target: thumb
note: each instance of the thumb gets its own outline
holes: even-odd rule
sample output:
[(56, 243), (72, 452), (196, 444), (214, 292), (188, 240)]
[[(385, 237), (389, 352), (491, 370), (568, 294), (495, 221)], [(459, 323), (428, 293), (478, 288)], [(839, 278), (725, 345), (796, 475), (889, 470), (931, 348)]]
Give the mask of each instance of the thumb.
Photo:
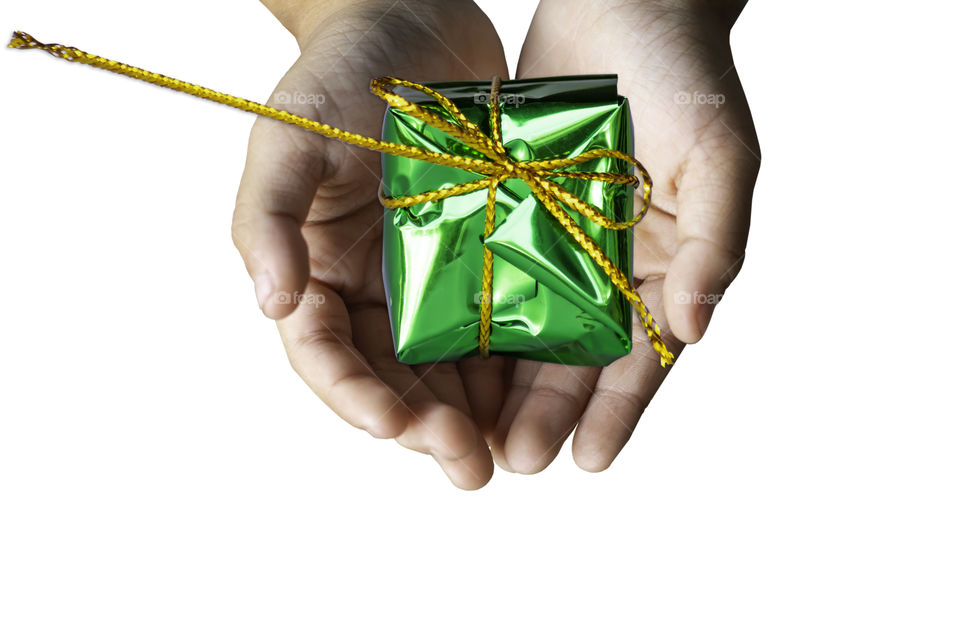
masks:
[(752, 194), (760, 162), (759, 150), (741, 141), (751, 137), (737, 136), (728, 128), (710, 147), (698, 146), (691, 154), (678, 182), (677, 227), (677, 251), (668, 268), (664, 283), (664, 303), (667, 320), (674, 335), (685, 343), (697, 342), (704, 334), (716, 304), (739, 271), (743, 261), (749, 224)]
[(233, 240), (254, 283), (257, 300), (264, 314), (273, 319), (283, 318), (293, 311), (309, 277), (308, 251), (301, 230), (320, 182), (321, 153), (315, 135), (283, 123), (261, 118), (255, 123), (251, 133), (245, 167), (239, 188), (232, 229)]

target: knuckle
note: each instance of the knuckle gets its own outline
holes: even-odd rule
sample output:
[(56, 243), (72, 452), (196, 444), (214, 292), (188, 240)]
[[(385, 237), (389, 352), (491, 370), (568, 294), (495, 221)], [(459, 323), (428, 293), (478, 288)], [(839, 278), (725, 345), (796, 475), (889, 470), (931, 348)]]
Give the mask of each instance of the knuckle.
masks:
[(244, 219), (243, 213), (243, 205), (238, 203), (235, 209), (233, 219), (231, 225), (231, 238), (234, 245), (244, 258), (249, 252), (248, 248), (250, 232), (250, 223)]
[(559, 403), (574, 407), (579, 407), (583, 404), (583, 400), (576, 394), (559, 386), (551, 384), (535, 387), (530, 395), (534, 396), (535, 400), (550, 403)]
[[(648, 402), (646, 398), (635, 392), (626, 390), (608, 387), (599, 388), (594, 391), (594, 397), (598, 400), (606, 404), (609, 411), (611, 406), (624, 405), (640, 408), (641, 411), (646, 408)], [(631, 425), (626, 425), (631, 432), (636, 424)], [(656, 362), (659, 364), (659, 357)]]
[(299, 374), (303, 368), (297, 355), (303, 353), (310, 353), (311, 358), (317, 357), (321, 358), (332, 347), (336, 347), (339, 343), (331, 333), (325, 329), (311, 329), (300, 333), (293, 337), (287, 350), (290, 363)]

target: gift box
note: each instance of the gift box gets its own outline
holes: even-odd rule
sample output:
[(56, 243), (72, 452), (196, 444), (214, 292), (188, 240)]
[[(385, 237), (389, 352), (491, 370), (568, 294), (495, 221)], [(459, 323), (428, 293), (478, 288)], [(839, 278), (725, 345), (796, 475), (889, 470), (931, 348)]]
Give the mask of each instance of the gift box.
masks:
[[(507, 178), (497, 185), (493, 231), (485, 234), (486, 189), (386, 211), (383, 232), (383, 277), (397, 359), (408, 364), (458, 360), (479, 354), (478, 337), (483, 301), (490, 303), (489, 353), (571, 365), (603, 366), (631, 351), (632, 306), (608, 275), (532, 193), (529, 185), (519, 178)], [(577, 156), (594, 149), (616, 150), (633, 155), (632, 125), (628, 101), (617, 93), (616, 76), (602, 75), (502, 81), (498, 98), (502, 143), (510, 158), (519, 162)], [(483, 175), (418, 159), (384, 154), (382, 160), (384, 197), (444, 189), (476, 180)], [(476, 149), (398, 108), (387, 108), (382, 140), (464, 157), (484, 158)], [(621, 223), (634, 217), (634, 190), (631, 185), (570, 178), (552, 180), (613, 220)], [(467, 119), (490, 136), (490, 82), (426, 83), (455, 104)], [(628, 279), (632, 273), (633, 230), (604, 228), (569, 208), (564, 209)], [(576, 165), (576, 171), (632, 174), (633, 167), (617, 157), (598, 157)], [(430, 96), (399, 87), (396, 94), (449, 120), (448, 112)], [(485, 299), (482, 282), (485, 246), (492, 254), (492, 288)]]

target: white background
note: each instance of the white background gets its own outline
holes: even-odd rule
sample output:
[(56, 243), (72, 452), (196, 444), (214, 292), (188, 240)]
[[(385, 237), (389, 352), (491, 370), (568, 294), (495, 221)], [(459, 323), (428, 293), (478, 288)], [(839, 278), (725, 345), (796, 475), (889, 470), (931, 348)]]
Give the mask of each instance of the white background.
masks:
[[(452, 488), (431, 460), (350, 428), (334, 417), (289, 368), (273, 324), (261, 316), (228, 229), (251, 116), (34, 53), (0, 51), (0, 226), (0, 270), (3, 280), (0, 350), (0, 630), (1, 638), (542, 638), (960, 638), (960, 422), (957, 418), (958, 128), (956, 8), (945, 2), (751, 1), (733, 34), (735, 57), (751, 102), (764, 153), (748, 257), (703, 343), (687, 350), (613, 468), (595, 476), (578, 470), (566, 449), (546, 472), (530, 478), (498, 472), (486, 489), (469, 494)], [(145, 6), (118, 1), (76, 2), (44, 0), (0, 10), (0, 24), (254, 99), (265, 99), (296, 54), (295, 43), (257, 2), (176, 0)], [(514, 63), (535, 2), (487, 0), (487, 8)]]

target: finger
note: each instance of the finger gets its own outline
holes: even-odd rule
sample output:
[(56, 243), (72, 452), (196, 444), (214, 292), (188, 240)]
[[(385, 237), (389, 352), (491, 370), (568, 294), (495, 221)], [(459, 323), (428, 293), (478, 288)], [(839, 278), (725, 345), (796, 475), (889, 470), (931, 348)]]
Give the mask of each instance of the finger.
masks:
[(310, 280), (303, 297), (303, 303), (291, 314), (277, 323), (292, 366), (320, 399), (349, 424), (364, 429), (377, 438), (397, 437), (403, 433), (413, 416), (392, 388), (378, 377), (370, 363), (354, 345), (351, 325), (346, 306), (336, 292), (314, 280)]
[(451, 481), (459, 488), (470, 490), (481, 488), (490, 480), (493, 472), (493, 462), (489, 449), (477, 426), (465, 412), (438, 399), (423, 381), (414, 374), (413, 370), (400, 363), (392, 356), (390, 360), (379, 358), (374, 360), (373, 365), (379, 376), (397, 390), (410, 411), (411, 417), (403, 433), (397, 437), (397, 442), (408, 449), (432, 455)]
[(434, 363), (413, 365), (412, 370), (414, 374), (431, 392), (440, 401), (454, 407), (466, 415), (471, 415), (471, 410), (462, 379), (456, 363), (452, 362)]
[(407, 448), (432, 455), (455, 485), (464, 489), (475, 489), (484, 486), (492, 476), (493, 462), (486, 444), (477, 426), (464, 411), (457, 408), (457, 403), (466, 409), (466, 398), (461, 386), (458, 392), (450, 370), (457, 371), (452, 365), (445, 373), (441, 372), (431, 378), (434, 386), (455, 403), (442, 402), (424, 380), (444, 364), (424, 365), (419, 376), (411, 367), (397, 361), (389, 333), (381, 329), (388, 324), (386, 308), (381, 305), (367, 305), (352, 310), (351, 317), (357, 347), (370, 363), (377, 376), (396, 392), (396, 401), (408, 407), (410, 416), (403, 432), (396, 437), (398, 443)]
[(480, 489), (488, 483), (494, 473), (494, 464), (489, 449), (478, 447), (464, 458), (453, 460), (445, 459), (441, 457), (433, 456), (448, 478), (457, 488), (470, 491)]
[[(254, 282), (258, 304), (268, 317), (279, 319), (292, 312), (309, 276), (308, 252), (301, 231), (320, 183), (324, 164), (320, 136), (285, 123), (259, 118), (254, 124), (250, 137), (245, 167), (238, 192), (232, 231), (234, 241)], [(278, 88), (278, 93), (291, 81), (286, 78)]]
[[(474, 490), (485, 486), (493, 474), (493, 462), (490, 452), (475, 426), (466, 414), (449, 405), (421, 395), (415, 390), (405, 399), (411, 412), (411, 418), (404, 432), (396, 438), (397, 442), (408, 449), (431, 455), (454, 485), (461, 489)], [(458, 439), (463, 441), (463, 434), (476, 433), (469, 445), (455, 443)], [(394, 376), (384, 370), (385, 378), (410, 382), (401, 375)]]
[[(640, 324), (636, 319), (633, 330), (634, 342), (631, 353), (604, 368), (574, 434), (572, 446), (574, 459), (577, 465), (586, 471), (599, 472), (609, 467), (631, 436), (641, 416), (669, 371), (660, 365), (660, 358), (650, 345)], [(662, 310), (660, 289), (662, 282), (647, 280), (638, 290), (656, 317)], [(672, 336), (668, 327), (662, 327), (663, 338), (675, 355), (679, 355), (683, 345)]]
[(440, 365), (426, 365), (419, 377), (411, 367), (397, 360), (389, 332), (382, 329), (389, 325), (386, 308), (382, 305), (365, 305), (351, 308), (351, 320), (356, 347), (370, 363), (377, 376), (392, 388), (396, 394), (395, 401), (408, 407), (412, 415), (406, 429), (396, 437), (402, 445), (420, 452), (434, 454), (445, 459), (460, 459), (472, 452), (482, 439), (477, 428), (466, 415), (455, 407), (439, 400), (422, 379)]
[[(433, 456), (455, 486), (469, 490), (481, 488), (488, 482), (493, 472), (493, 460), (483, 431), (472, 410), (465, 387), (465, 382), (461, 376), (458, 363), (444, 362), (445, 363), (415, 365), (412, 369), (415, 375), (430, 391), (440, 403), (457, 409), (462, 416), (470, 417), (470, 439), (477, 443), (464, 457), (450, 459), (435, 455)], [(488, 361), (473, 359), (480, 362)]]
[(688, 159), (678, 184), (677, 211), (677, 251), (669, 266), (664, 283), (665, 315), (676, 336), (686, 343), (696, 342), (703, 336), (717, 302), (739, 271), (743, 260), (749, 224), (753, 188), (759, 167), (759, 151), (751, 148), (744, 138), (751, 139), (743, 130), (739, 135), (718, 120), (720, 130), (711, 141), (699, 144)]
[(563, 443), (575, 427), (589, 399), (601, 370), (599, 367), (580, 367), (552, 364), (543, 364), (538, 371), (509, 428), (504, 450), (508, 464), (517, 472), (528, 474), (541, 472), (555, 458)]
[(487, 359), (472, 358), (458, 362), (457, 365), (467, 398), (471, 414), (488, 443), (492, 443), (498, 417), (502, 407), (504, 391), (505, 358), (495, 356)]
[(542, 364), (540, 362), (525, 360), (515, 360), (513, 364), (509, 377), (501, 409), (491, 441), (491, 449), (495, 463), (505, 470), (511, 472), (515, 472), (507, 460), (505, 452), (505, 447), (510, 428)]

